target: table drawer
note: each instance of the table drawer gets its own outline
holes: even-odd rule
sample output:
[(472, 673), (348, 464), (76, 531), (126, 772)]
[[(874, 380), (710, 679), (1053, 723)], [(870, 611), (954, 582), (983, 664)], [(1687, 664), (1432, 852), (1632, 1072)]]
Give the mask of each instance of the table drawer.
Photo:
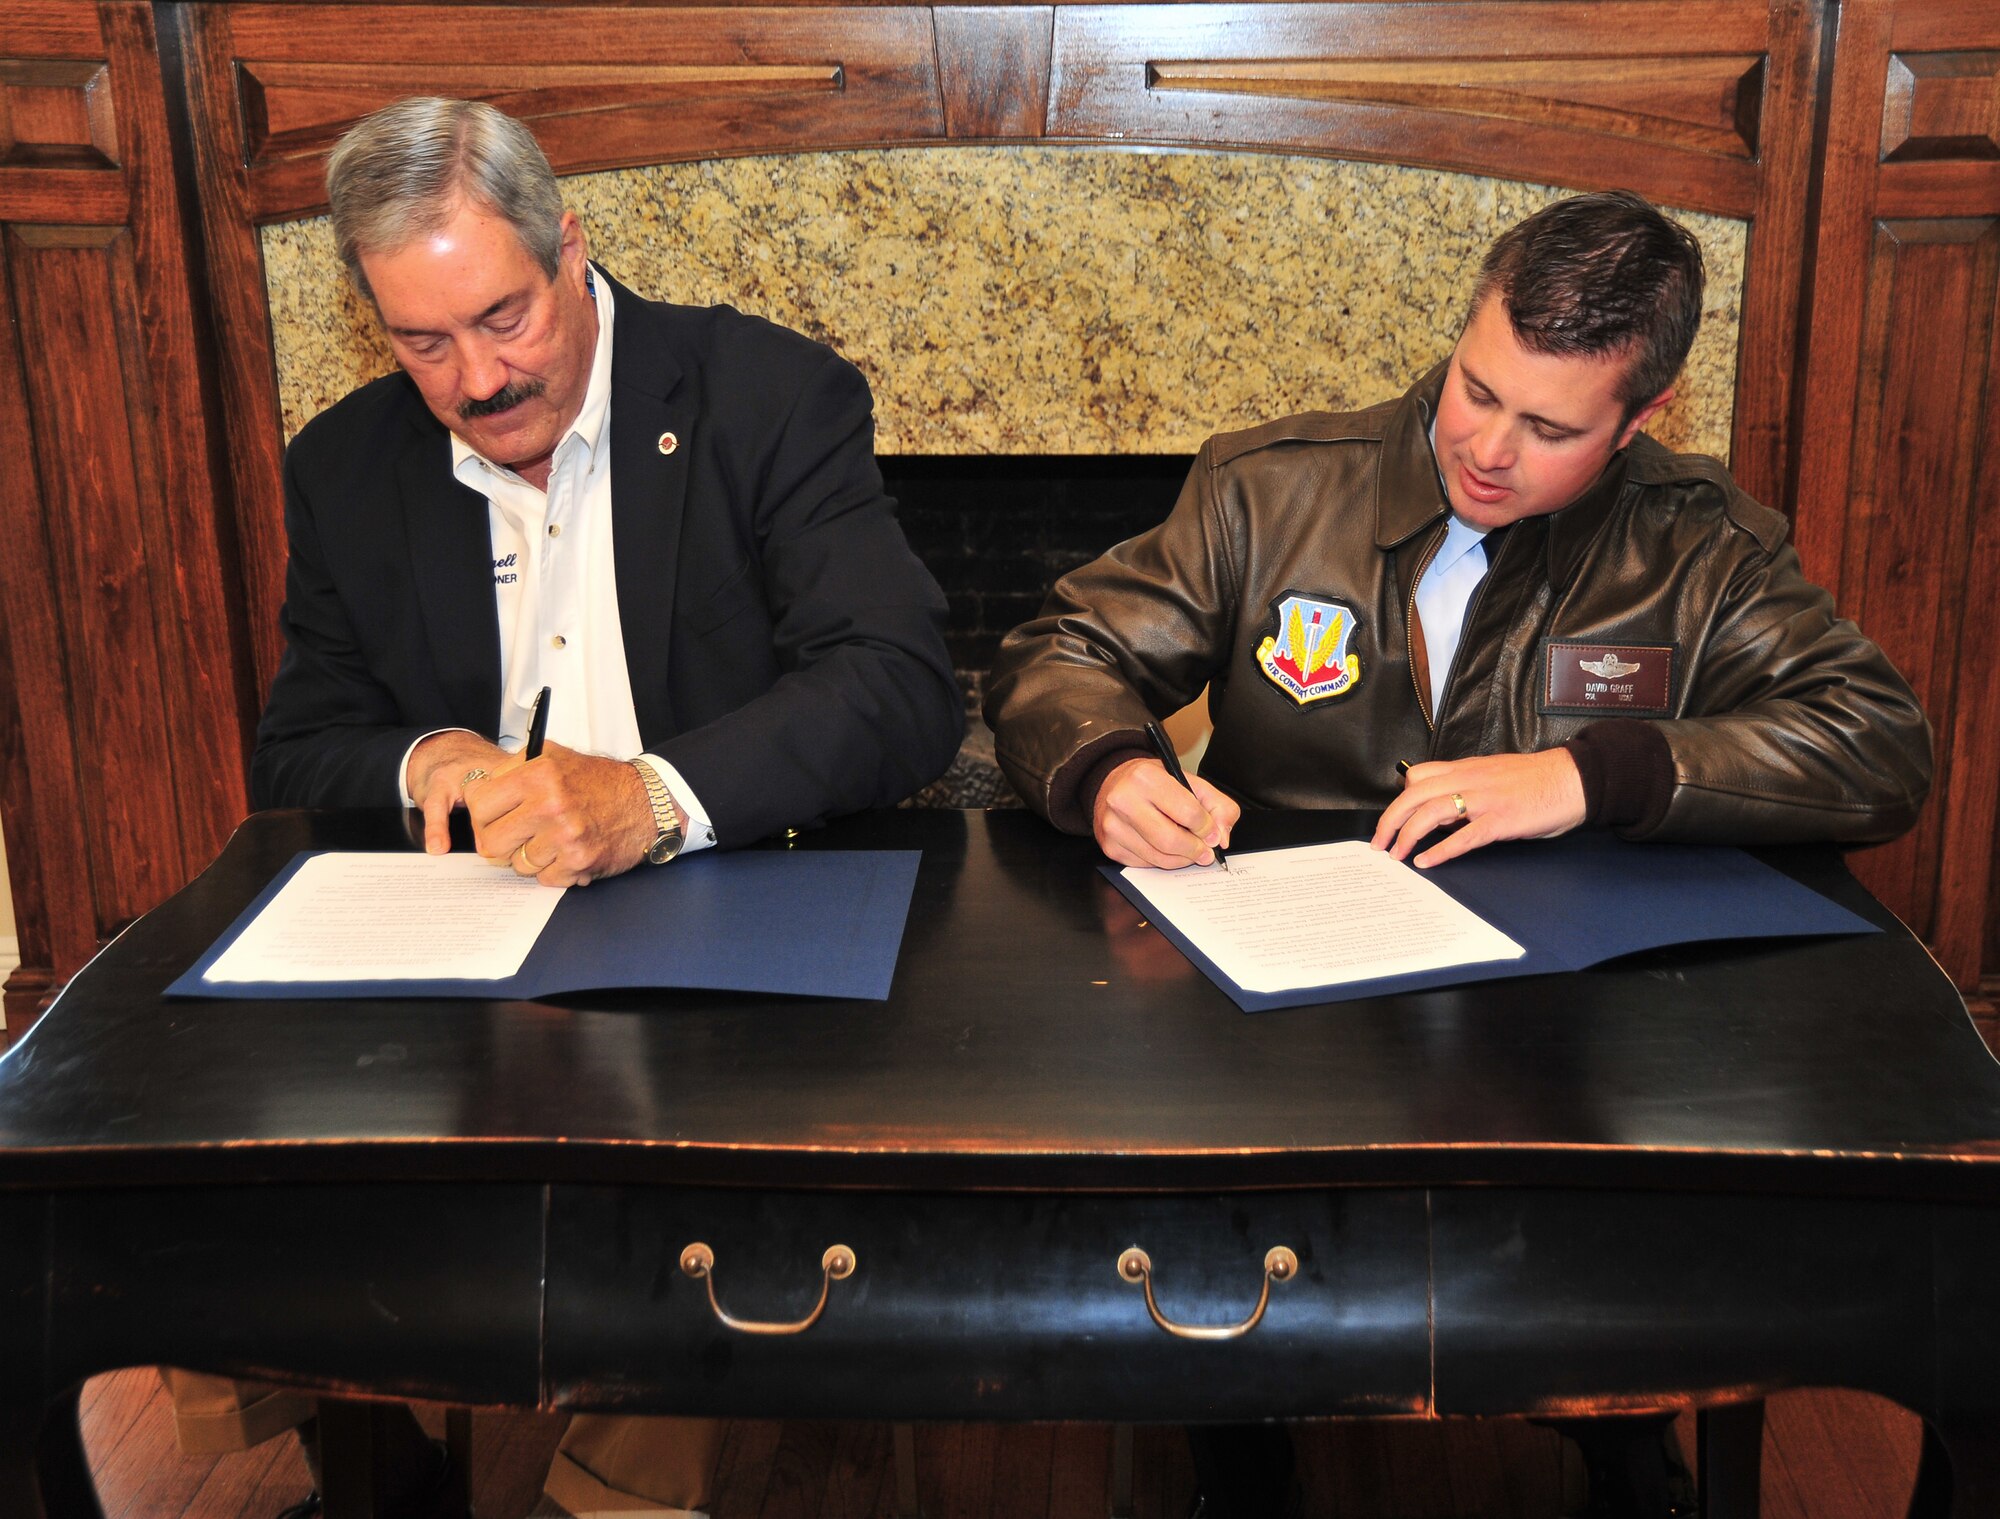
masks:
[[(770, 1416), (1182, 1420), (1287, 1415), (1423, 1412), (1429, 1397), (1426, 1213), (1422, 1192), (1290, 1192), (1189, 1196), (856, 1193), (556, 1187), (551, 1200), (546, 1355), (550, 1398), (565, 1407)], [(1272, 1284), (1263, 1319), (1234, 1339), (1185, 1339), (1154, 1323), (1143, 1286), (1120, 1275), (1120, 1256), (1135, 1245), (1147, 1252), (1158, 1311), (1183, 1326), (1220, 1327), (1243, 1322), (1257, 1306), (1273, 1246), (1295, 1253), (1296, 1273)], [(715, 1310), (769, 1327), (806, 1319), (822, 1292), (824, 1253), (836, 1244), (851, 1252), (852, 1274), (829, 1282), (823, 1314), (792, 1334), (727, 1327)], [(714, 1266), (704, 1280), (683, 1270), (683, 1253), (696, 1241), (709, 1247)]]
[(46, 1344), (51, 1385), (59, 1387), (109, 1368), (154, 1362), (318, 1387), (355, 1388), (442, 1401), (532, 1406), (536, 1400), (544, 1189), (532, 1184), (409, 1183), (388, 1185), (275, 1185), (79, 1190), (56, 1195), (51, 1215), (50, 1322)]
[[(1873, 1391), (1915, 1408), (1930, 1401), (1939, 1363), (1932, 1210), (1921, 1204), (1842, 1197), (1804, 1198), (1458, 1188), (1433, 1192), (1437, 1402), (1441, 1414), (1573, 1413), (1583, 1408), (1654, 1407), (1793, 1386), (1838, 1386)], [(1987, 1234), (1960, 1258), (1980, 1259), (1995, 1234)]]

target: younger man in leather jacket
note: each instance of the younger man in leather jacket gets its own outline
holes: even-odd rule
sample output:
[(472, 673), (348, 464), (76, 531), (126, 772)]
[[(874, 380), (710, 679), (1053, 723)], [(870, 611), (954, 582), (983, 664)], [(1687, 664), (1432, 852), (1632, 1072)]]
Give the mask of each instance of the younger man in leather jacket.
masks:
[[(1801, 572), (1783, 517), (1746, 497), (1714, 459), (1671, 454), (1640, 430), (1669, 399), (1701, 318), (1702, 260), (1692, 236), (1635, 195), (1619, 192), (1564, 199), (1509, 230), (1488, 253), (1454, 354), (1399, 398), (1352, 414), (1310, 413), (1208, 440), (1169, 519), (1058, 582), (1040, 615), (1003, 641), (986, 708), (1002, 766), (1027, 801), (1065, 831), (1092, 833), (1115, 861), (1169, 867), (1211, 860), (1244, 806), (1385, 808), (1374, 842), (1403, 858), (1441, 826), (1452, 830), (1415, 860), (1424, 867), (1497, 840), (1550, 836), (1592, 823), (1641, 839), (1759, 842), (1885, 840), (1909, 827), (1931, 783), (1930, 731), (1913, 693), (1884, 656)], [(1143, 724), (1188, 703), (1207, 685), (1215, 732), (1190, 794), (1150, 755)]]
[[(1399, 399), (1351, 414), (1307, 414), (1208, 440), (1169, 519), (1058, 582), (1039, 616), (1003, 641), (985, 704), (1000, 763), (1024, 798), (1063, 830), (1091, 833), (1114, 861), (1167, 868), (1213, 861), (1243, 806), (1384, 809), (1373, 842), (1403, 858), (1441, 827), (1451, 829), (1414, 860), (1423, 868), (1497, 840), (1552, 836), (1589, 823), (1641, 839), (1755, 842), (1887, 840), (1909, 827), (1931, 784), (1930, 730), (1913, 694), (1885, 657), (1801, 572), (1782, 517), (1746, 497), (1714, 459), (1670, 454), (1640, 430), (1669, 399), (1701, 318), (1702, 258), (1693, 237), (1634, 194), (1571, 197), (1511, 228), (1487, 254), (1455, 352)], [(1280, 1427), (1190, 1430), (1206, 1519), (1296, 1511), (1289, 1441)], [(1563, 1421), (1592, 1471), (1592, 1513), (1667, 1514), (1662, 1418)], [(1207, 685), (1215, 732), (1190, 792), (1151, 755), (1143, 725), (1188, 703)]]

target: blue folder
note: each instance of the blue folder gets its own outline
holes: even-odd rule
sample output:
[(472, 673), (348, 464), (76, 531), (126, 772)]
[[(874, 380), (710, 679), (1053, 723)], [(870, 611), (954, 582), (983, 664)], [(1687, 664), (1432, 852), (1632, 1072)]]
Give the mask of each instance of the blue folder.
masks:
[(207, 983), (205, 972), (312, 854), (298, 854), (191, 969), (166, 989), (169, 996), (272, 999), (352, 997), (526, 999), (590, 990), (665, 987), (887, 1000), (920, 861), (920, 850), (697, 853), (658, 869), (644, 867), (566, 893), (516, 975), (503, 979), (475, 980)]
[(1730, 939), (1878, 933), (1873, 924), (1748, 855), (1731, 847), (1631, 843), (1603, 833), (1578, 833), (1551, 840), (1492, 845), (1425, 871), (1427, 879), (1521, 946), (1520, 958), (1328, 986), (1267, 993), (1247, 991), (1228, 978), (1112, 866), (1103, 867), (1105, 876), (1244, 1011), (1328, 1003), (1507, 978), (1579, 970), (1619, 956), (1674, 944)]

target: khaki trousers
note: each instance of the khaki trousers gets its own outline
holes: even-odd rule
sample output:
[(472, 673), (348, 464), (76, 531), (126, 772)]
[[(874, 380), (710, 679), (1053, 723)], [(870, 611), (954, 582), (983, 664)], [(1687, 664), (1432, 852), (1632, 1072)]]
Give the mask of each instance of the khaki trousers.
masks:
[[(579, 1519), (628, 1514), (664, 1519), (705, 1512), (725, 1430), (721, 1420), (583, 1414), (572, 1417), (552, 1462), (544, 1491)], [(317, 1398), (306, 1392), (164, 1367), (159, 1371), (174, 1406), (177, 1439), (184, 1454), (223, 1454), (243, 1450), (285, 1432), (313, 1416)]]

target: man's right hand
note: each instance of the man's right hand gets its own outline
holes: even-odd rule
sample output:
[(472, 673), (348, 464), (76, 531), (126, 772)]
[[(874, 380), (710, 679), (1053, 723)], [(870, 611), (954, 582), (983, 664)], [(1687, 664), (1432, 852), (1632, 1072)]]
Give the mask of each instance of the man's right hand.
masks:
[(1122, 864), (1174, 869), (1191, 864), (1213, 864), (1215, 845), (1228, 846), (1231, 829), (1241, 814), (1238, 804), (1198, 776), (1190, 776), (1192, 791), (1176, 782), (1157, 758), (1134, 758), (1112, 770), (1099, 789), (1093, 812), (1093, 833), (1105, 855)]
[(518, 763), (517, 757), (476, 734), (461, 729), (434, 734), (422, 740), (411, 753), (407, 768), (408, 793), (423, 813), (425, 850), (432, 854), (446, 854), (450, 850), (449, 820), (452, 810), (463, 803), (463, 776), (476, 769), (495, 774)]

